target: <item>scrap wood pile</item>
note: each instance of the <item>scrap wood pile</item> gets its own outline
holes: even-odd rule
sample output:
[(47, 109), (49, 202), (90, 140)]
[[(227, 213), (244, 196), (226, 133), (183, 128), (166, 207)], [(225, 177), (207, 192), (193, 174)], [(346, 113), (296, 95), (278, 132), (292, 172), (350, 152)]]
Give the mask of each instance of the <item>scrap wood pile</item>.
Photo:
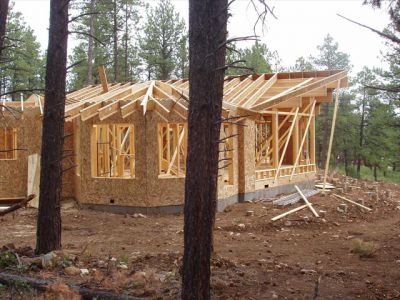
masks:
[(34, 194), (32, 194), (28, 196), (24, 198), (25, 197), (17, 198), (4, 198), (0, 199), (0, 204), (6, 204), (11, 203), (11, 206), (4, 206), (1, 208), (5, 208), (0, 210), (0, 216), (3, 216), (7, 214), (17, 210), (21, 208), (26, 207), (28, 203), (36, 197)]
[[(362, 213), (372, 212), (378, 201), (384, 204), (395, 201), (394, 192), (381, 183), (363, 181), (348, 177), (336, 175), (336, 177), (331, 178), (324, 186), (324, 182), (316, 182), (314, 190), (310, 189), (301, 190), (298, 186), (295, 186), (297, 192), (293, 194), (285, 196), (273, 201), (273, 205), (279, 205), (283, 206), (292, 205), (302, 200), (303, 204), (271, 218), (272, 221), (276, 221), (304, 209), (308, 208), (316, 218), (321, 217), (318, 215), (327, 213), (321, 209), (319, 214), (315, 207), (319, 205), (324, 206), (326, 201), (337, 201), (337, 206), (336, 210), (341, 213), (347, 213), (349, 207), (358, 207)], [(396, 208), (400, 210), (400, 205)]]

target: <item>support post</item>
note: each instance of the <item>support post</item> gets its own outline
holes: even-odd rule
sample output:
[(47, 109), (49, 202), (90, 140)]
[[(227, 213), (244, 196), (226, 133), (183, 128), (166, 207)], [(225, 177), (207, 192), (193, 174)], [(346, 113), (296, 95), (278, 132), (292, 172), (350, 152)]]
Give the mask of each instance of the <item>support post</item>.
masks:
[(273, 166), (275, 169), (278, 168), (279, 160), (279, 117), (277, 113), (277, 109), (273, 109), (276, 113), (272, 115), (272, 135), (273, 133), (272, 144), (273, 150), (272, 154)]
[(337, 112), (339, 104), (339, 94), (340, 84), (340, 80), (338, 80), (336, 92), (335, 103), (333, 115), (331, 130), (329, 143), (327, 156), (324, 175), (324, 180), (322, 193), (325, 194), (325, 189), (327, 178), (329, 167), (333, 139), (334, 135), (335, 127)]

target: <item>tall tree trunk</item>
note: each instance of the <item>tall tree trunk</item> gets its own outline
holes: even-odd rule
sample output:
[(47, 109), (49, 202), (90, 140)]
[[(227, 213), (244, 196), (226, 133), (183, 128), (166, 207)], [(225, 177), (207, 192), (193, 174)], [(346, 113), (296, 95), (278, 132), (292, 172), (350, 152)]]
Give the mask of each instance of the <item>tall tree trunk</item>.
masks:
[(377, 171), (377, 167), (375, 164), (373, 167), (374, 180), (377, 181), (378, 181)]
[(128, 3), (126, 3), (125, 6), (125, 49), (125, 60), (124, 62), (125, 82), (128, 82), (129, 80), (129, 36), (129, 23), (128, 25), (129, 19), (129, 12)]
[(0, 60), (1, 62), (2, 53), (6, 31), (7, 17), (8, 14), (9, 0), (0, 0)]
[[(93, 84), (93, 48), (94, 40), (93, 42), (94, 30), (94, 15), (92, 14), (90, 16), (89, 22), (90, 20), (89, 28), (89, 32), (90, 34), (88, 38), (88, 66), (87, 73), (86, 84), (89, 85)], [(96, 0), (91, 0), (90, 7), (90, 12), (93, 13), (95, 10), (95, 4)]]
[(226, 27), (228, 15), (227, 10), (229, 0), (189, 0), (189, 58), (190, 64), (189, 71), (190, 89), (189, 93), (190, 97), (188, 123), (189, 128), (187, 166), (185, 185), (184, 227), (184, 248), (182, 290), (182, 299), (210, 299), (210, 260), (212, 251), (213, 229), (217, 200), (218, 161), (223, 90), (225, 55), (226, 50), (225, 45), (227, 31)]
[[(363, 145), (364, 139), (364, 132), (365, 114), (365, 110), (366, 92), (364, 87), (362, 104), (361, 111), (361, 115), (360, 128), (359, 143), (360, 149), (359, 151), (361, 151)], [(358, 153), (357, 166), (357, 178), (360, 178), (361, 162), (362, 159), (361, 156), (360, 152)]]
[(349, 176), (348, 161), (348, 159), (347, 150), (344, 150), (344, 159), (345, 171), (345, 175), (348, 176)]
[(41, 159), (40, 190), (40, 195), (37, 228), (37, 235), (36, 254), (44, 253), (61, 248), (61, 226), (60, 203), (62, 184), (62, 166), (64, 123), (66, 76), (67, 52), (68, 28), (68, 6), (69, 0), (51, 0), (50, 5), (50, 14), (49, 41), (47, 53), (46, 75), (45, 84), (45, 98), (42, 136)]
[(114, 60), (114, 81), (117, 82), (119, 81), (119, 66), (118, 47), (118, 17), (117, 4), (117, 0), (114, 0), (113, 3), (113, 38), (114, 54), (113, 52)]

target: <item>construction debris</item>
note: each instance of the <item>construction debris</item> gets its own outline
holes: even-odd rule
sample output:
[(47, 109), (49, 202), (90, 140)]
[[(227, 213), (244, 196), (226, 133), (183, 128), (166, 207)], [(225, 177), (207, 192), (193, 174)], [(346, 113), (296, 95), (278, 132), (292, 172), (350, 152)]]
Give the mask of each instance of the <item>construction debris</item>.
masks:
[[(273, 201), (274, 206), (275, 205), (279, 205), (283, 206), (296, 203), (301, 199), (301, 196), (297, 193), (292, 193), (294, 194), (287, 195), (282, 197), (278, 199)], [(319, 193), (319, 190), (307, 189), (303, 191), (304, 196), (308, 198), (315, 195)]]
[(372, 209), (363, 205), (360, 204), (354, 201), (348, 199), (339, 195), (335, 194), (332, 195), (340, 199), (356, 205), (365, 209), (368, 211), (371, 211)]
[(312, 206), (312, 205), (304, 195), (300, 189), (299, 189), (297, 185), (295, 185), (295, 187), (298, 192), (301, 196), (309, 208), (316, 217), (319, 217), (318, 213), (315, 210)]

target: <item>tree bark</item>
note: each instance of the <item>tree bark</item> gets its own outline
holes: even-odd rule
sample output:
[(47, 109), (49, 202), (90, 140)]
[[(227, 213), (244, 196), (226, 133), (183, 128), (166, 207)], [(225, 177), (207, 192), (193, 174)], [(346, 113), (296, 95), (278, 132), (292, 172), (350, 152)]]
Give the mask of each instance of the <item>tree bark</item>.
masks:
[[(89, 85), (93, 84), (93, 53), (94, 43), (93, 39), (94, 33), (94, 16), (92, 13), (90, 16), (89, 23), (90, 21), (89, 28), (89, 32), (90, 34), (88, 38), (88, 66), (87, 73), (86, 84)], [(90, 7), (90, 12), (93, 13), (95, 9), (95, 1), (97, 0), (91, 0)]]
[(348, 176), (349, 176), (348, 160), (347, 150), (344, 150), (344, 159), (345, 171), (345, 175)]
[[(2, 272), (0, 275), (0, 283), (11, 286), (16, 284), (18, 282), (25, 282), (40, 291), (48, 291), (49, 286), (57, 284), (57, 280), (47, 280), (39, 279), (31, 277), (9, 274)], [(133, 296), (117, 294), (116, 293), (98, 290), (72, 285), (68, 285), (70, 288), (79, 293), (82, 299), (86, 299), (90, 300), (95, 299), (121, 300), (141, 300), (144, 298), (138, 298)], [(55, 298), (57, 299), (64, 299), (62, 296)]]
[(373, 168), (374, 180), (377, 181), (378, 181), (378, 179), (377, 176), (378, 178), (377, 173), (377, 167), (375, 164)]
[(358, 154), (357, 165), (357, 178), (360, 178), (361, 166), (361, 160), (362, 160), (360, 152), (362, 148), (364, 139), (364, 133), (365, 113), (365, 108), (366, 94), (365, 89), (364, 87), (362, 104), (361, 111), (360, 131), (359, 142), (360, 150)]
[(7, 17), (8, 14), (9, 0), (0, 0), (0, 60), (2, 56), (2, 53), (6, 31)]
[(117, 0), (114, 0), (113, 3), (113, 40), (114, 54), (113, 52), (114, 60), (114, 81), (117, 82), (119, 81), (119, 66), (118, 47), (118, 23)]
[(129, 81), (129, 22), (129, 10), (128, 3), (126, 3), (125, 6), (125, 46), (124, 44), (125, 50), (124, 48), (125, 52), (124, 70), (125, 76), (124, 81), (127, 82)]
[(43, 120), (41, 158), (40, 191), (37, 230), (37, 236), (36, 253), (40, 254), (61, 248), (61, 226), (60, 203), (62, 184), (62, 166), (64, 123), (66, 76), (67, 52), (68, 28), (68, 6), (69, 0), (51, 0), (50, 5), (50, 14), (49, 41), (47, 53), (46, 75), (45, 84), (45, 98)]
[(210, 260), (212, 251), (213, 229), (217, 200), (218, 161), (224, 75), (225, 55), (226, 50), (225, 45), (227, 31), (226, 27), (228, 15), (227, 10), (228, 0), (189, 0), (189, 57), (190, 65), (189, 69), (190, 91), (188, 125), (189, 129), (188, 138), (188, 151), (185, 187), (184, 226), (184, 249), (182, 287), (182, 299), (210, 299)]

